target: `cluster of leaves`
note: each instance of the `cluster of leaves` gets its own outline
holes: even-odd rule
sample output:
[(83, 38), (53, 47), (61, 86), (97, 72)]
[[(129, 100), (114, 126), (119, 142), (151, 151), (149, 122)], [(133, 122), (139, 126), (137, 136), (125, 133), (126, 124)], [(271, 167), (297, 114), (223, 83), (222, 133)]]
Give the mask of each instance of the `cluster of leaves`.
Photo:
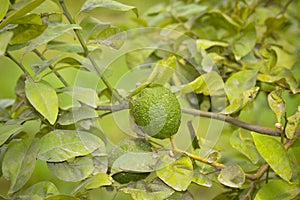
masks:
[[(15, 89), (16, 99), (0, 99), (0, 150), (1, 176), (10, 181), (10, 187), (3, 199), (88, 199), (91, 191), (104, 188), (126, 195), (121, 198), (140, 199), (194, 199), (188, 189), (192, 183), (202, 187), (211, 187), (213, 183), (222, 185), (229, 190), (214, 199), (287, 199), (299, 198), (299, 157), (296, 152), (300, 144), (297, 140), (300, 134), (298, 126), (300, 119), (300, 104), (291, 114), (287, 112), (288, 103), (299, 94), (299, 81), (300, 77), (296, 75), (300, 48), (297, 37), (300, 33), (298, 11), (300, 4), (292, 1), (189, 1), (162, 2), (150, 9), (140, 17), (137, 8), (111, 0), (86, 0), (77, 15), (82, 17), (80, 21), (74, 21), (63, 0), (37, 0), (23, 1), (3, 0), (0, 9), (0, 56), (5, 56), (17, 65), (24, 73), (19, 79)], [(185, 110), (186, 114), (209, 116), (239, 126), (231, 133), (230, 144), (239, 155), (228, 160), (221, 160), (220, 155), (227, 153), (214, 150), (205, 155), (201, 150), (201, 141), (194, 137), (189, 152), (178, 149), (173, 143), (173, 148), (163, 147), (166, 141), (155, 141), (151, 138), (126, 139), (118, 144), (110, 152), (107, 136), (112, 133), (102, 133), (97, 125), (102, 110), (113, 112), (127, 108), (126, 97), (133, 94), (128, 91), (123, 97), (107, 80), (102, 67), (124, 53), (129, 70), (138, 66), (149, 67), (152, 71), (147, 80), (140, 80), (141, 82), (161, 84), (171, 88), (185, 104), (195, 109)], [(238, 120), (241, 112), (245, 109), (251, 109), (258, 95), (262, 96), (276, 116), (273, 129), (249, 124)], [(131, 11), (136, 15), (136, 26), (143, 29), (126, 32), (114, 24), (102, 21), (90, 15), (91, 10), (101, 8), (124, 12)], [(56, 186), (50, 181), (39, 182), (30, 186), (26, 185), (34, 171), (37, 159), (46, 163), (53, 175), (66, 182), (79, 182), (70, 194), (61, 194)], [(68, 68), (72, 68), (79, 71), (89, 71), (99, 76), (105, 85), (98, 89), (74, 85), (70, 85), (59, 72)], [(28, 66), (24, 66), (23, 59), (27, 54), (34, 54), (38, 57)], [(58, 82), (56, 86), (46, 80), (49, 75), (54, 75)], [(263, 174), (268, 174), (264, 183)], [(73, 33), (70, 40), (67, 33)], [(193, 127), (189, 125), (192, 136)], [(73, 36), (79, 41), (74, 43)], [(129, 45), (126, 40), (132, 41)]]

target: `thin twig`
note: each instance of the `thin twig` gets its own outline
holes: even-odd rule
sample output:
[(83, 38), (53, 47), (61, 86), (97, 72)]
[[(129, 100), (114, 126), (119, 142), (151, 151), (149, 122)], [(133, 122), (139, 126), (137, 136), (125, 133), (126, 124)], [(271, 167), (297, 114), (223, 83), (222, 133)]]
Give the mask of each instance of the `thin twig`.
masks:
[[(110, 91), (114, 97), (118, 100), (118, 102), (122, 104), (123, 100), (122, 96), (114, 89), (105, 77), (104, 78), (103, 72), (98, 66), (94, 59), (90, 54), (88, 49), (80, 32), (78, 29), (73, 29), (74, 32), (78, 40), (84, 51), (84, 54), (90, 61), (91, 62), (94, 69), (97, 74), (101, 79), (106, 86)], [(72, 24), (76, 24), (74, 20), (70, 14), (64, 2), (64, 0), (59, 0), (60, 5), (63, 10), (64, 14), (71, 25)]]
[(193, 159), (209, 165), (214, 167), (218, 169), (226, 168), (225, 167), (225, 165), (220, 163), (214, 162), (210, 162), (210, 161), (206, 159), (190, 153), (177, 148), (174, 148), (173, 150), (179, 153), (185, 154), (187, 156)]
[(187, 122), (187, 124), (189, 131), (192, 142), (192, 147), (195, 149), (200, 149), (199, 140), (197, 136), (191, 120)]
[(284, 6), (281, 11), (276, 15), (278, 16), (283, 15), (287, 10), (289, 6), (293, 1), (294, 0), (289, 0)]
[[(196, 116), (198, 116), (210, 118), (226, 122), (231, 124), (245, 129), (248, 130), (267, 135), (276, 136), (280, 136), (281, 132), (280, 130), (261, 126), (247, 123), (236, 119), (232, 117), (217, 113), (207, 112), (194, 109), (192, 109), (182, 108), (182, 112), (188, 114)], [(122, 105), (103, 106), (99, 106), (95, 109), (98, 110), (102, 110), (117, 111), (125, 109), (128, 109), (128, 105), (124, 104), (120, 104)]]
[(247, 123), (239, 120), (232, 117), (217, 113), (207, 112), (199, 110), (183, 108), (182, 111), (184, 113), (194, 115), (194, 116), (198, 116), (210, 118), (226, 122), (231, 124), (245, 129), (248, 130), (263, 134), (267, 135), (276, 136), (280, 136), (281, 131), (276, 129), (265, 127), (264, 127), (257, 125)]
[[(69, 85), (66, 81), (60, 74), (59, 72), (55, 71), (53, 66), (51, 65), (49, 65), (49, 67), (60, 81), (64, 84), (65, 87), (68, 87)], [(47, 59), (36, 49), (33, 50), (33, 51), (38, 57), (44, 61), (45, 60)]]
[(111, 111), (115, 112), (127, 109), (130, 107), (126, 104), (117, 104), (119, 105), (105, 106), (99, 106), (95, 109), (97, 110), (102, 111)]

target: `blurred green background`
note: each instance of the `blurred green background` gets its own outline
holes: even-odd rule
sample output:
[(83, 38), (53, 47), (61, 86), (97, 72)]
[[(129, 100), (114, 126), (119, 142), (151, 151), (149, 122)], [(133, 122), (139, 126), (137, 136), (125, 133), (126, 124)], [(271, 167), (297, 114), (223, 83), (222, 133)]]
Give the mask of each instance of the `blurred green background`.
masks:
[[(226, 149), (226, 153), (222, 154), (222, 161), (229, 163), (232, 162), (232, 157), (238, 157), (242, 156), (230, 147), (229, 140), (230, 134), (234, 127), (223, 123), (212, 120), (188, 116), (184, 115), (182, 125), (179, 133), (176, 137), (176, 142), (180, 148), (188, 148), (190, 142), (186, 138), (187, 129), (186, 122), (191, 119), (196, 126), (198, 135), (201, 139), (206, 135), (208, 130), (213, 132), (222, 129), (222, 134), (219, 139), (216, 148), (221, 151)], [(254, 103), (247, 106), (240, 115), (240, 119), (256, 124), (273, 127), (276, 120), (274, 115), (267, 106), (266, 95), (262, 94), (257, 97)], [(13, 62), (4, 57), (0, 57), (0, 98), (14, 98), (14, 88), (18, 79), (22, 72)], [(129, 127), (128, 111), (124, 111), (111, 115), (107, 116), (98, 121), (103, 132), (109, 133), (108, 137), (112, 143), (116, 143), (121, 139), (129, 136), (125, 134), (123, 130)], [(148, 72), (143, 72), (139, 75), (133, 74), (127, 74), (128, 68), (124, 57), (120, 57), (111, 64), (107, 73), (109, 81), (115, 86), (119, 84), (121, 86), (131, 88), (135, 87), (134, 77), (139, 81), (140, 77), (146, 77)], [(104, 22), (111, 22), (116, 25), (122, 27), (126, 24), (126, 29), (137, 27), (133, 19), (137, 16), (132, 12), (123, 12), (110, 11), (103, 9), (97, 9), (88, 14), (99, 19)], [(29, 185), (44, 180), (49, 180), (54, 182), (58, 187), (62, 193), (70, 193), (77, 183), (66, 183), (61, 181), (52, 175), (47, 168), (46, 162), (38, 161), (35, 171), (27, 185)], [(101, 88), (102, 84), (96, 75), (89, 72), (82, 72), (78, 73), (77, 70), (68, 68), (60, 71), (63, 76), (70, 84), (74, 84), (86, 87)], [(195, 199), (203, 199), (207, 200), (211, 199), (218, 194), (226, 190), (218, 184), (213, 184), (213, 188), (207, 188), (194, 185), (190, 186), (189, 190), (193, 195)], [(141, 16), (148, 9), (158, 3), (163, 2), (160, 0), (118, 0), (120, 2), (137, 7)], [(115, 192), (108, 191), (105, 189), (100, 189), (91, 192), (93, 199), (126, 199), (126, 197), (119, 194), (116, 196)], [(284, 94), (287, 104), (287, 112), (289, 116), (293, 112), (300, 101), (300, 95), (291, 98), (288, 94)], [(84, 0), (66, 0), (67, 7), (69, 8), (73, 16), (78, 12)], [(23, 58), (23, 63), (30, 72), (30, 65), (39, 59), (34, 55), (29, 53)], [(2, 178), (0, 180), (0, 194), (5, 194), (9, 186), (9, 182)], [(49, 75), (46, 80), (56, 87), (62, 86), (53, 75)], [(29, 124), (28, 129), (35, 132), (35, 124)], [(300, 75), (299, 64), (294, 68)], [(80, 15), (75, 19), (79, 21), (83, 16)], [(51, 58), (51, 53), (46, 53), (46, 57)], [(15, 52), (15, 56), (20, 56), (20, 52)], [(41, 7), (40, 10), (47, 9), (47, 7)], [(127, 86), (121, 85), (127, 81)], [(185, 104), (183, 99), (181, 104)], [(167, 3), (167, 0), (162, 0)], [(123, 79), (125, 80), (120, 84)]]

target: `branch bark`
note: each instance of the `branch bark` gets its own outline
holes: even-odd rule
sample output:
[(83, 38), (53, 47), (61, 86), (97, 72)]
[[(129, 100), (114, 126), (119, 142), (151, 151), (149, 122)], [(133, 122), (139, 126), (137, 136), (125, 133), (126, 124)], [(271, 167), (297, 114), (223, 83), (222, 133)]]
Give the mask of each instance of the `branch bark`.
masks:
[[(267, 135), (276, 136), (280, 136), (281, 134), (280, 130), (261, 126), (252, 124), (245, 122), (239, 120), (232, 117), (217, 113), (207, 112), (194, 109), (192, 109), (182, 108), (182, 112), (186, 114), (194, 115), (195, 116), (199, 116), (203, 117), (210, 118), (226, 122), (233, 125), (243, 128), (247, 130)], [(128, 105), (126, 104), (120, 104), (122, 105), (104, 106), (99, 106), (95, 109), (98, 110), (106, 110), (114, 112), (119, 110), (128, 109)]]
[(208, 112), (192, 109), (183, 108), (182, 111), (184, 113), (194, 115), (194, 116), (198, 116), (210, 118), (226, 122), (233, 125), (243, 128), (247, 130), (252, 131), (263, 134), (268, 135), (275, 136), (279, 136), (281, 135), (281, 131), (277, 129), (260, 126), (241, 121), (232, 117), (217, 113)]

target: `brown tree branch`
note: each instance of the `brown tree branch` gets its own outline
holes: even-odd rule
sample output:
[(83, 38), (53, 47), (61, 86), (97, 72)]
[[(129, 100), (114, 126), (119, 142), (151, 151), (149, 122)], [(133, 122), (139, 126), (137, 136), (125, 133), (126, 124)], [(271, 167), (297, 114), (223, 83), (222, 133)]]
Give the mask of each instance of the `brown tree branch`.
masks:
[[(217, 113), (207, 112), (194, 109), (192, 109), (182, 108), (182, 112), (186, 114), (190, 114), (191, 115), (205, 117), (214, 119), (226, 122), (233, 125), (252, 131), (263, 134), (267, 135), (276, 136), (280, 136), (281, 134), (280, 130), (261, 126), (247, 123), (239, 120), (232, 117)], [(102, 106), (98, 106), (95, 110), (100, 110), (117, 111), (125, 109), (129, 109), (127, 104), (122, 104), (122, 105)]]
[(243, 128), (247, 130), (252, 131), (263, 134), (267, 135), (276, 136), (280, 136), (281, 132), (280, 130), (266, 127), (261, 126), (247, 123), (226, 115), (217, 113), (207, 112), (199, 110), (183, 108), (182, 111), (184, 113), (194, 115), (194, 116), (198, 116), (210, 118), (226, 122), (233, 125)]

